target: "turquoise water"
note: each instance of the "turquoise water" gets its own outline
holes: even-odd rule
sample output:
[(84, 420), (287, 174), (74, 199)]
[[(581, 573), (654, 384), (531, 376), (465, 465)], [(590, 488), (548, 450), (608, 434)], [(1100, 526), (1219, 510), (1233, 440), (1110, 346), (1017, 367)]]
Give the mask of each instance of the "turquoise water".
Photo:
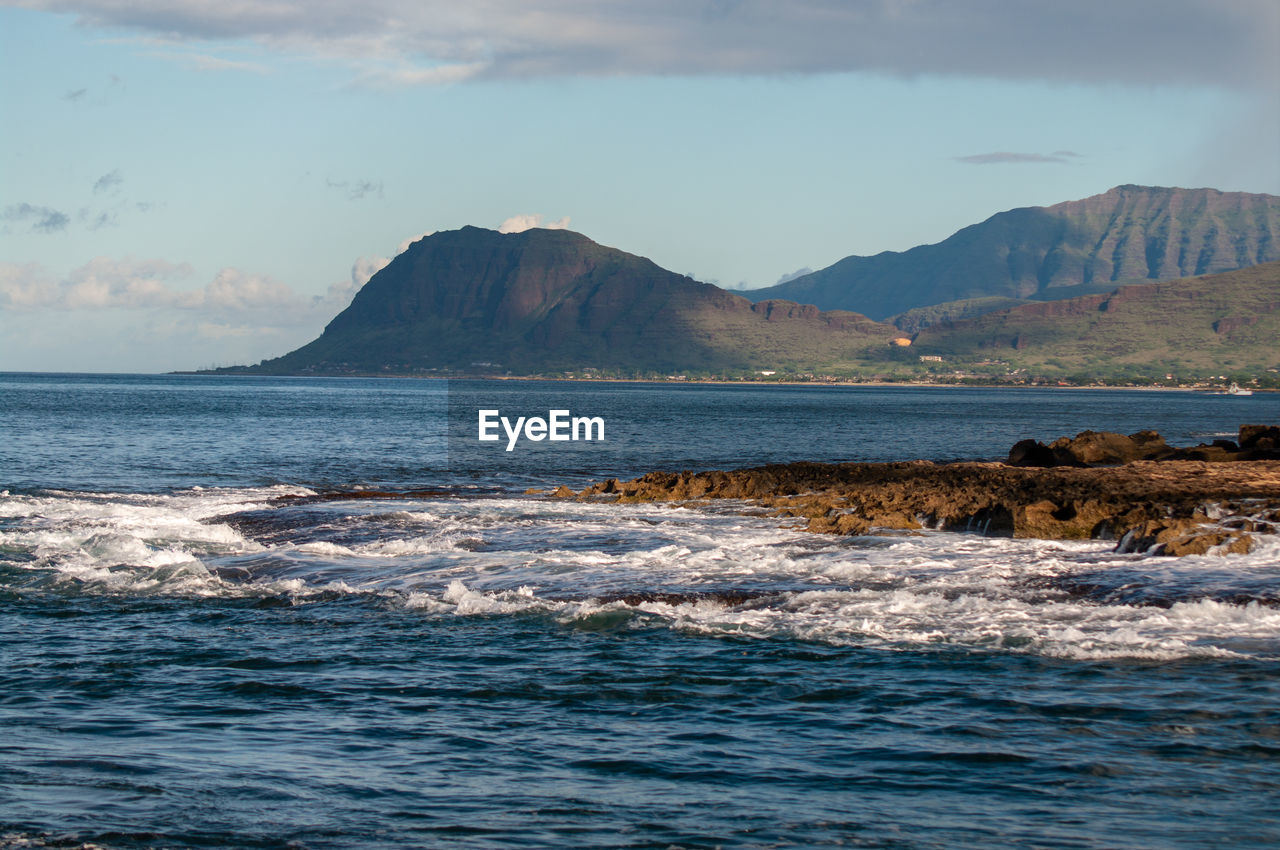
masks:
[[(6, 375), (0, 387), (0, 846), (207, 847), (778, 847), (1263, 847), (1279, 842), (1280, 744), (1280, 547), (1268, 540), (1249, 556), (1169, 558), (1115, 554), (1107, 542), (1024, 541), (935, 532), (843, 538), (810, 535), (728, 504), (696, 509), (559, 502), (523, 490), (663, 468), (731, 467), (794, 459), (998, 458), (1020, 437), (1155, 427), (1177, 444), (1218, 438), (1245, 422), (1280, 422), (1280, 398), (1113, 391), (736, 387), (506, 382)], [(606, 442), (529, 446), (512, 453), (468, 437), (477, 405), (527, 413), (561, 407), (606, 418)], [(334, 493), (356, 486), (387, 491), (368, 499)]]

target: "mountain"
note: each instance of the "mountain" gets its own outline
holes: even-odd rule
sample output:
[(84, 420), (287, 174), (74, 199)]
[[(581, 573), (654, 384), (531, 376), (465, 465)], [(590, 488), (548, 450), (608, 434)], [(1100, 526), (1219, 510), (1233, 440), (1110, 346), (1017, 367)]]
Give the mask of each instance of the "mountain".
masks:
[(510, 372), (520, 374), (592, 368), (632, 373), (803, 368), (814, 364), (847, 361), (900, 335), (896, 329), (847, 311), (821, 312), (815, 307), (774, 300), (756, 302), (663, 269), (644, 258), (599, 245), (583, 235), (564, 230), (533, 229), (513, 235), (466, 226), (420, 239), (374, 276), (316, 340), (280, 358), (228, 371), (280, 374), (407, 373), (430, 371)]
[[(1126, 185), (1086, 199), (1049, 206), (1013, 209), (961, 230), (940, 243), (866, 257), (853, 255), (821, 270), (779, 285), (744, 293), (755, 300), (779, 298), (814, 304), (821, 309), (849, 309), (881, 320), (917, 308), (982, 298), (1053, 300), (1113, 289), (1118, 284), (1186, 277), (1236, 269), (1280, 259), (1280, 197), (1271, 195)], [(982, 307), (954, 307), (953, 313)]]
[(950, 363), (994, 358), (1039, 372), (1046, 365), (1057, 374), (1077, 373), (1097, 377), (1132, 366), (1148, 367), (1160, 373), (1251, 372), (1280, 368), (1280, 262), (1272, 262), (1221, 274), (1119, 287), (1108, 293), (1057, 301), (1025, 304), (974, 318), (932, 325), (917, 333), (911, 349), (919, 354), (943, 356)]

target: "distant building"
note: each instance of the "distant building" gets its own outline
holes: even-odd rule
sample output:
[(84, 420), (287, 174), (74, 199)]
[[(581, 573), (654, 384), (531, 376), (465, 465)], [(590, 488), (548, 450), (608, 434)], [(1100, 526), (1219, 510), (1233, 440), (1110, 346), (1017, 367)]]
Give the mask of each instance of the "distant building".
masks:
[(756, 373), (763, 376), (772, 376), (776, 374), (776, 370), (761, 370)]
[(904, 337), (899, 337), (891, 340), (890, 345), (901, 347), (909, 347), (912, 343), (911, 339)]
[(918, 359), (922, 362), (943, 362), (943, 357), (936, 355), (921, 355)]

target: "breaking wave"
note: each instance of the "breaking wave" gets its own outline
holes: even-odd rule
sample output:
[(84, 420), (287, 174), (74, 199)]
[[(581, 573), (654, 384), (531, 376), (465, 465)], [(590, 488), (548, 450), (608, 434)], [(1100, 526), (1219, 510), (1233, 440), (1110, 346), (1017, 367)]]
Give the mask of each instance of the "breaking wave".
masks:
[(273, 598), (294, 606), (344, 597), (440, 617), (539, 616), (574, 629), (618, 631), (660, 628), (695, 634), (893, 648), (954, 647), (1070, 658), (1280, 657), (1280, 607), (1273, 591), (1280, 582), (1280, 541), (1264, 537), (1248, 556), (1164, 558), (1115, 554), (1110, 543), (1015, 540), (930, 531), (847, 538), (802, 533), (785, 520), (738, 514), (730, 504), (704, 510), (656, 505), (587, 504), (528, 497), (322, 498), (303, 488), (199, 488), (158, 495), (57, 491), (0, 495), (0, 592), (20, 596), (49, 593), (192, 598)]

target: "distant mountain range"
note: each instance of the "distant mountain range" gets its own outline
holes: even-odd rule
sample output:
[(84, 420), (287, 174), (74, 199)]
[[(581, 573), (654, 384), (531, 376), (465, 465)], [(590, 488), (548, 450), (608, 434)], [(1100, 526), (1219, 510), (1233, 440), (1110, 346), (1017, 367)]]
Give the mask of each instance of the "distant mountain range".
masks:
[[(738, 375), (779, 372), (891, 377), (1036, 374), (1121, 379), (1177, 372), (1261, 374), (1280, 367), (1280, 213), (1280, 198), (1268, 195), (1124, 186), (1083, 201), (1001, 213), (936, 245), (866, 258), (852, 257), (795, 281), (742, 296), (665, 270), (644, 258), (603, 246), (571, 231), (535, 229), (512, 235), (471, 227), (433, 234), (413, 244), (370, 280), (315, 341), (277, 359), (218, 371), (265, 374), (709, 374)], [(834, 304), (860, 304), (881, 322)], [(816, 305), (759, 295), (785, 292)], [(1241, 270), (1197, 276), (1224, 268)]]
[[(1108, 291), (1121, 284), (1208, 274), (1280, 260), (1280, 197), (1262, 194), (1125, 185), (1083, 200), (1007, 211), (961, 230), (940, 243), (866, 257), (852, 255), (828, 267), (775, 286), (743, 293), (753, 299), (788, 299), (828, 309), (854, 309), (880, 321), (926, 307), (953, 319), (1008, 305), (999, 301), (953, 304), (977, 299), (1052, 300)], [(938, 317), (916, 313), (900, 318), (905, 330), (914, 330)]]

